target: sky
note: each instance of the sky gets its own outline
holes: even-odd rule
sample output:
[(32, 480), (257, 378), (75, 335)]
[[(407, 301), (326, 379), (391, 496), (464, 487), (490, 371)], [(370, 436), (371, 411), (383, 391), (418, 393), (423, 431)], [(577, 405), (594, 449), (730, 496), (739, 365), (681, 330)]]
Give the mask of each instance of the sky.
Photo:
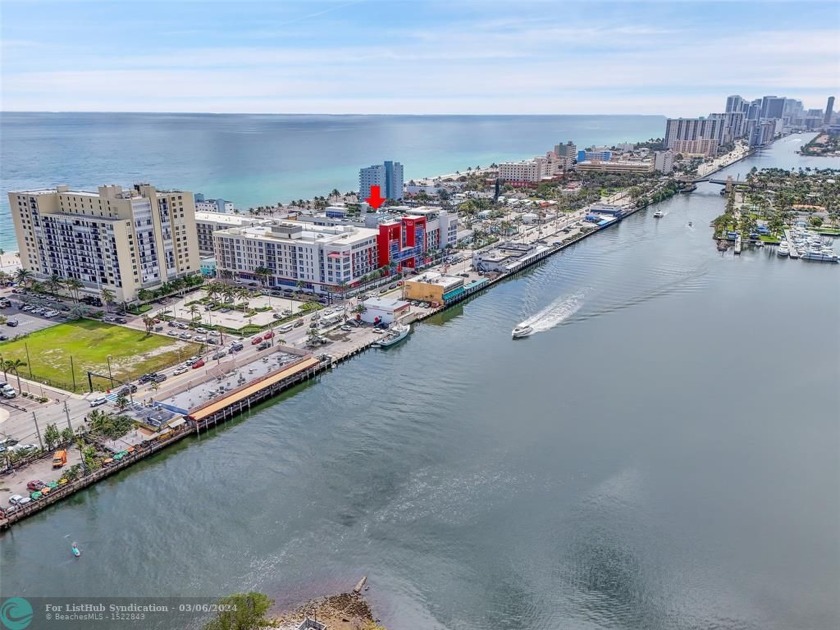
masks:
[(618, 0), (603, 2), (576, 0), (340, 0), (216, 1), (212, 0), (74, 1), (0, 0), (0, 111), (122, 111), (147, 112), (429, 114), (650, 114), (696, 116), (722, 110), (727, 94), (755, 98), (769, 94), (801, 99), (806, 107), (824, 108), (827, 96), (840, 94), (840, 2), (829, 0), (813, 2), (722, 2)]

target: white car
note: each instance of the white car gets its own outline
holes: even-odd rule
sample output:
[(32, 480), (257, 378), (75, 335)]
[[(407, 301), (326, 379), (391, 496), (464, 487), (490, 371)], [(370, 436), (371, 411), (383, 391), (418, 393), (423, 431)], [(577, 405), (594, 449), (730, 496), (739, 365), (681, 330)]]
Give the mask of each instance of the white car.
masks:
[(18, 494), (14, 494), (9, 499), (9, 503), (13, 505), (23, 505), (27, 504), (31, 502), (31, 498), (22, 496)]
[(107, 397), (105, 396), (99, 396), (95, 398), (90, 400), (90, 406), (92, 407), (96, 407), (107, 403), (108, 401)]
[(19, 444), (11, 446), (6, 449), (11, 452), (24, 452), (32, 450), (36, 450), (39, 448), (33, 444)]
[(186, 373), (189, 369), (188, 367), (182, 366), (173, 371), (173, 375), (177, 376), (178, 375)]

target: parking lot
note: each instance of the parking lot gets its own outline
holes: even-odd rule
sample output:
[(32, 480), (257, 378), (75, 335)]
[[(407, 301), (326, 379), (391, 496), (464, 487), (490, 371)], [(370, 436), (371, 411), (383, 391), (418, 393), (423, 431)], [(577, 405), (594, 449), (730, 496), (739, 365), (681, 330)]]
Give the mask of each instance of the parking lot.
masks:
[(65, 448), (67, 455), (67, 463), (60, 468), (53, 468), (52, 464), (53, 452), (51, 452), (43, 458), (31, 463), (23, 469), (12, 472), (0, 477), (0, 506), (5, 510), (14, 509), (10, 503), (9, 498), (14, 495), (20, 495), (24, 497), (29, 497), (31, 492), (27, 488), (27, 484), (32, 481), (38, 480), (45, 483), (56, 482), (70, 466), (81, 463), (81, 455), (78, 448)]
[[(0, 335), (5, 336), (11, 339), (17, 336), (31, 333), (67, 320), (65, 312), (59, 311), (55, 316), (51, 317), (22, 310), (24, 303), (18, 301), (14, 296), (10, 296), (11, 307), (0, 309), (0, 313), (8, 320), (4, 326), (0, 327)], [(60, 304), (52, 305), (45, 299), (43, 303), (46, 308), (58, 311)], [(9, 322), (17, 322), (17, 326), (10, 326)]]

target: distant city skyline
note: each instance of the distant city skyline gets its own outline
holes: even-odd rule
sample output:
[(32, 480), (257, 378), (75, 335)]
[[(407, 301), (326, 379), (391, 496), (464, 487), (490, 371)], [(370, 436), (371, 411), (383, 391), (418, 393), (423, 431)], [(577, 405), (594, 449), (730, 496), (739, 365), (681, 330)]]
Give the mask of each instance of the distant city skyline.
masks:
[(529, 0), (521, 3), (357, 0), (268, 2), (46, 2), (4, 2), (0, 35), (2, 39), (2, 110), (7, 111), (120, 111), (147, 112), (386, 114), (659, 114), (673, 117), (720, 110), (720, 99), (732, 94), (795, 94), (807, 108), (824, 108), (827, 96), (840, 93), (840, 44), (837, 5), (833, 2), (554, 2)]

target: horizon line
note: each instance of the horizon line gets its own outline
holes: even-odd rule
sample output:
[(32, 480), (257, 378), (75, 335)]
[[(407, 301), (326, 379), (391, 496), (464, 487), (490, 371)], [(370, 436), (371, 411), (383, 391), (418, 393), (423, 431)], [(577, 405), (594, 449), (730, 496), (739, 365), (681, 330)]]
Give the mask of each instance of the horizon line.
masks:
[(215, 115), (219, 116), (230, 115), (236, 116), (245, 115), (323, 116), (464, 116), (508, 116), (513, 117), (536, 116), (632, 116), (669, 117), (665, 114), (603, 113), (447, 113), (363, 113), (345, 112), (341, 113), (307, 112), (222, 112), (200, 111), (138, 111), (116, 110), (0, 110), (0, 115), (5, 114), (154, 114), (177, 115)]

